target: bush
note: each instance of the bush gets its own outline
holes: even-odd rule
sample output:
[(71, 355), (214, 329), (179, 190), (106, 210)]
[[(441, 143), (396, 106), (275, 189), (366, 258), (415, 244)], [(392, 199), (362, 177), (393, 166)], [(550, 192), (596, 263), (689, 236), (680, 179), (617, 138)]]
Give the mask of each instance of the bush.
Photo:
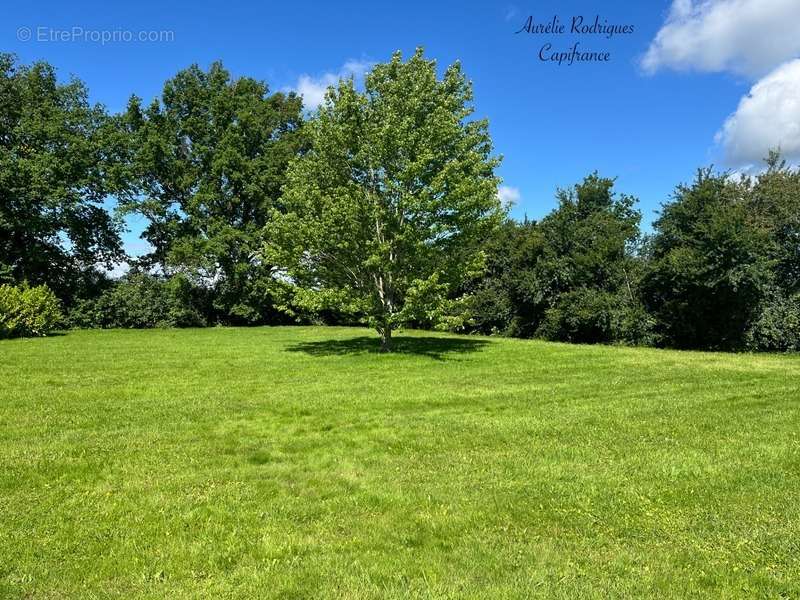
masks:
[(62, 320), (59, 301), (51, 290), (45, 285), (31, 287), (25, 283), (20, 286), (0, 285), (0, 338), (17, 337), (32, 337), (45, 336), (55, 328)]
[(203, 293), (184, 276), (178, 275), (166, 280), (155, 276), (139, 273), (128, 275), (111, 288), (107, 290), (97, 299), (80, 301), (70, 312), (68, 322), (71, 327), (84, 328), (132, 328), (201, 327), (207, 324), (205, 314)]
[(578, 343), (606, 343), (612, 341), (611, 324), (615, 301), (614, 295), (605, 292), (583, 288), (562, 294), (554, 307), (548, 309), (545, 313), (545, 317), (537, 331), (537, 336), (554, 341), (564, 341)]
[(763, 351), (800, 351), (800, 294), (788, 298), (782, 297), (774, 298), (763, 306), (758, 317), (751, 325), (746, 333), (746, 344), (749, 349)]
[(645, 345), (654, 343), (653, 331), (655, 322), (642, 307), (616, 294), (601, 291), (594, 289), (582, 288), (561, 295), (555, 306), (545, 311), (545, 317), (536, 332), (535, 336), (554, 341), (563, 341), (575, 343), (621, 343), (635, 345)]
[(661, 339), (655, 332), (657, 327), (657, 321), (641, 304), (631, 305), (621, 304), (613, 315), (612, 326), (614, 341), (635, 346), (659, 346)]

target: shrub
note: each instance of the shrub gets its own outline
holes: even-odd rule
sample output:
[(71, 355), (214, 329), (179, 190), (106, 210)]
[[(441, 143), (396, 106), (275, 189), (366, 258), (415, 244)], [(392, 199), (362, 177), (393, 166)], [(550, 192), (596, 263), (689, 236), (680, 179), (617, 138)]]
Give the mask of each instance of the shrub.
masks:
[(111, 288), (107, 290), (97, 299), (80, 301), (70, 312), (68, 323), (71, 327), (86, 328), (149, 328), (205, 326), (207, 322), (204, 310), (202, 292), (182, 275), (177, 275), (169, 279), (165, 279), (147, 274), (134, 273), (128, 275)]
[(55, 328), (62, 320), (59, 301), (51, 290), (45, 285), (31, 287), (26, 282), (20, 286), (0, 285), (0, 338), (15, 337), (32, 337), (45, 336)]
[(612, 320), (612, 328), (614, 341), (630, 345), (641, 346), (658, 346), (661, 340), (655, 332), (657, 325), (657, 321), (641, 304), (627, 305), (623, 303), (615, 310)]
[(653, 333), (655, 321), (641, 306), (617, 294), (586, 288), (582, 288), (561, 295), (555, 305), (545, 312), (545, 317), (536, 332), (536, 336), (555, 341), (563, 341), (577, 343), (619, 343), (635, 345), (653, 344), (655, 340)]
[(800, 351), (800, 293), (788, 298), (780, 296), (772, 299), (763, 306), (759, 315), (751, 325), (746, 333), (746, 344), (749, 349), (763, 351)]
[(537, 336), (554, 341), (565, 341), (579, 343), (605, 343), (613, 340), (611, 326), (615, 300), (612, 294), (596, 290), (583, 288), (562, 294), (554, 307), (548, 309), (545, 313), (545, 317), (537, 331)]

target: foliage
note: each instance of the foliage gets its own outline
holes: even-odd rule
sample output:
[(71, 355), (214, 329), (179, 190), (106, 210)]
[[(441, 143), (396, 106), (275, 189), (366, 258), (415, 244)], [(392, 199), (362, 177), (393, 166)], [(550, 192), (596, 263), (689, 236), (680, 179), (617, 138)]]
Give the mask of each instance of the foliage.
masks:
[(487, 248), (487, 272), (473, 287), (473, 307), (475, 328), (486, 333), (496, 331), (522, 337), (542, 337), (548, 339), (586, 343), (609, 342), (644, 343), (651, 339), (651, 324), (644, 313), (637, 290), (641, 261), (634, 251), (638, 238), (639, 212), (634, 209), (635, 199), (627, 195), (617, 196), (613, 191), (614, 181), (592, 174), (570, 190), (559, 190), (559, 207), (540, 222), (508, 223), (500, 228)]
[[(647, 237), (641, 236), (635, 198), (614, 192), (614, 181), (594, 173), (572, 188), (557, 191), (558, 207), (538, 222), (506, 220), (497, 198), (496, 164), (486, 120), (473, 120), (472, 88), (457, 63), (438, 76), (436, 66), (419, 50), (405, 63), (399, 53), (367, 74), (363, 92), (349, 78), (329, 90), (324, 105), (304, 124), (300, 96), (270, 92), (264, 81), (233, 76), (218, 62), (205, 71), (194, 64), (166, 82), (159, 97), (146, 105), (134, 95), (123, 114), (108, 115), (102, 106), (89, 104), (87, 88), (77, 79), (61, 83), (48, 63), (19, 64), (12, 55), (0, 54), (0, 285), (47, 285), (61, 301), (71, 326), (116, 327), (200, 326), (206, 324), (367, 323), (378, 330), (385, 350), (396, 327), (411, 326), (576, 342), (642, 344), (705, 349), (798, 350), (797, 300), (800, 295), (800, 169), (789, 167), (775, 151), (767, 157), (765, 170), (751, 177), (700, 169), (693, 183), (678, 186)], [(107, 269), (124, 258), (120, 238), (123, 212), (143, 215), (148, 221), (143, 237), (154, 247), (121, 282), (112, 281)], [(113, 196), (121, 211), (113, 216), (106, 206)]]
[(105, 328), (151, 328), (174, 327), (198, 327), (207, 325), (208, 301), (202, 288), (193, 285), (185, 276), (177, 275), (166, 279), (142, 273), (133, 273), (128, 275), (109, 289), (102, 293), (98, 299), (80, 301), (69, 314), (68, 322), (71, 327)]
[(750, 212), (754, 227), (768, 236), (767, 257), (774, 275), (774, 284), (786, 297), (800, 292), (800, 168), (790, 168), (781, 159), (779, 154), (773, 151), (767, 159), (767, 168), (753, 180), (747, 180)]
[(62, 320), (59, 301), (53, 292), (45, 285), (33, 286), (24, 283), (18, 287), (5, 284), (0, 285), (0, 338), (21, 337), (35, 337), (44, 336), (51, 332)]
[(102, 106), (89, 104), (85, 86), (76, 78), (65, 84), (58, 82), (54, 68), (44, 62), (20, 67), (12, 56), (0, 53), (0, 275), (14, 282), (28, 281), (33, 285), (45, 283), (61, 298), (69, 302), (88, 278), (93, 279), (97, 263), (110, 266), (123, 256), (119, 234), (121, 225), (104, 209), (103, 202), (115, 189), (107, 175), (114, 160), (111, 130), (107, 116)]
[(409, 322), (423, 322), (430, 326), (462, 321), (462, 303), (449, 297), (451, 292), (468, 274), (483, 266), (478, 246), (501, 218), (491, 146), (486, 120), (467, 121), (473, 111), (471, 87), (458, 64), (449, 67), (439, 81), (434, 61), (425, 60), (420, 49), (405, 63), (397, 52), (389, 63), (377, 65), (366, 77), (364, 93), (357, 91), (352, 78), (329, 90), (325, 103), (306, 127), (311, 147), (291, 164), (284, 192), (285, 213), (274, 211), (267, 232), (266, 259), (282, 268), (281, 275), (299, 289), (298, 300), (317, 309), (334, 301), (347, 310), (362, 317), (380, 333), (384, 348), (388, 348), (392, 330)]
[[(783, 231), (784, 219), (775, 220), (768, 179), (774, 178), (774, 172), (758, 185), (748, 178), (740, 180), (705, 169), (699, 171), (694, 183), (677, 187), (674, 201), (666, 205), (654, 226), (655, 232), (650, 245), (650, 261), (644, 286), (647, 306), (656, 319), (665, 344), (681, 347), (732, 349), (745, 347), (745, 333), (759, 317), (758, 312), (775, 289), (786, 283), (792, 288), (797, 285), (779, 276), (780, 254), (797, 250), (775, 245)], [(751, 343), (761, 336), (754, 334)], [(790, 268), (788, 260), (782, 268)]]
[(529, 337), (534, 333), (538, 312), (537, 284), (534, 268), (543, 251), (543, 240), (540, 229), (535, 222), (526, 220), (521, 223), (509, 219), (496, 229), (484, 246), (486, 261), (485, 271), (474, 280), (466, 283), (470, 308), (470, 329), (482, 333), (496, 333), (521, 337)]
[(129, 168), (123, 174), (130, 188), (123, 200), (124, 210), (144, 215), (150, 222), (142, 235), (155, 249), (139, 263), (148, 267), (157, 266), (166, 273), (184, 272), (194, 278), (201, 278), (214, 288), (214, 304), (222, 319), (228, 322), (247, 324), (269, 322), (276, 312), (269, 307), (270, 269), (257, 257), (270, 210), (280, 207), (280, 191), (288, 162), (301, 149), (301, 99), (294, 94), (270, 93), (265, 83), (246, 77), (234, 79), (221, 63), (215, 63), (205, 72), (194, 64), (165, 83), (161, 96), (145, 108), (137, 97), (131, 98), (127, 112), (118, 119), (119, 129), (128, 132)]
[(643, 309), (635, 304), (631, 305), (629, 299), (610, 292), (587, 288), (581, 288), (561, 294), (553, 306), (545, 311), (544, 317), (537, 330), (537, 336), (546, 339), (583, 343), (600, 343), (617, 342), (635, 345), (646, 345), (652, 338), (652, 323)]
[(796, 294), (788, 298), (779, 296), (771, 298), (762, 304), (757, 316), (748, 329), (745, 335), (745, 342), (748, 349), (767, 351), (800, 351), (800, 294)]
[(760, 306), (745, 335), (745, 344), (748, 348), (759, 350), (800, 351), (800, 170), (788, 168), (777, 153), (771, 153), (767, 160), (767, 169), (749, 183), (750, 211), (756, 228), (769, 236), (766, 255), (771, 272), (770, 285), (763, 288)]
[(559, 207), (540, 223), (543, 241), (542, 254), (534, 269), (538, 292), (544, 314), (535, 334), (547, 339), (588, 343), (622, 341), (623, 336), (612, 328), (616, 312), (637, 311), (639, 307), (634, 277), (638, 267), (633, 249), (638, 239), (639, 212), (634, 208), (637, 199), (627, 195), (617, 195), (613, 190), (614, 180), (592, 174), (571, 190), (560, 190), (558, 194)]

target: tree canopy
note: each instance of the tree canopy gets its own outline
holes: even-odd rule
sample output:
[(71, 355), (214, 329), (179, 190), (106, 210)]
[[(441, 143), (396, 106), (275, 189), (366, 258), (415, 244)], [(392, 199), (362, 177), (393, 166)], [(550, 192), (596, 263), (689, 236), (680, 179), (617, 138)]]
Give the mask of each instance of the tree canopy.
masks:
[(114, 165), (113, 134), (104, 107), (90, 104), (85, 86), (76, 79), (64, 84), (58, 82), (54, 68), (46, 63), (19, 66), (13, 56), (0, 53), (0, 278), (12, 281), (46, 284), (66, 301), (97, 276), (96, 266), (110, 267), (123, 256), (119, 234), (122, 226), (105, 208), (104, 203), (115, 188), (108, 174)]
[(648, 308), (659, 324), (665, 343), (672, 346), (721, 349), (754, 348), (785, 349), (800, 348), (800, 260), (800, 172), (785, 165), (775, 153), (767, 160), (767, 169), (755, 177), (738, 178), (701, 168), (692, 184), (678, 186), (673, 201), (664, 206), (660, 217), (655, 224), (643, 294)]
[[(435, 327), (573, 342), (643, 344), (706, 349), (800, 351), (800, 170), (771, 152), (762, 171), (750, 176), (701, 168), (692, 182), (678, 186), (648, 235), (641, 233), (636, 198), (615, 191), (615, 180), (595, 173), (557, 194), (558, 206), (536, 222), (508, 218), (498, 199), (497, 165), (486, 120), (474, 118), (472, 87), (457, 63), (442, 71), (419, 50), (405, 61), (399, 53), (367, 74), (362, 88), (349, 78), (330, 88), (320, 109), (304, 114), (299, 95), (271, 92), (264, 81), (232, 75), (218, 62), (205, 69), (194, 65), (175, 74), (151, 103), (133, 96), (123, 113), (109, 115), (103, 106), (90, 103), (86, 86), (77, 79), (59, 80), (53, 67), (41, 62), (21, 66), (12, 55), (0, 54), (0, 284), (7, 294), (0, 320), (34, 325), (7, 327), (7, 335), (40, 333), (56, 326), (137, 327), (304, 322), (347, 323), (366, 322), (379, 331), (382, 349), (389, 349), (393, 330), (402, 326)], [(153, 250), (134, 260), (122, 250), (123, 215), (133, 213), (147, 219), (142, 236)], [(122, 268), (128, 259), (127, 274), (112, 277), (106, 270)]]
[(594, 173), (570, 189), (558, 190), (558, 207), (540, 222), (509, 223), (497, 232), (488, 248), (488, 272), (472, 285), (474, 294), (475, 328), (484, 332), (498, 331), (524, 337), (536, 336), (556, 340), (590, 343), (620, 341), (639, 343), (647, 341), (647, 324), (638, 296), (637, 284), (641, 267), (636, 251), (639, 235), (640, 213), (635, 209), (636, 198), (614, 192), (614, 181)]
[(130, 167), (128, 172), (129, 188), (123, 204), (126, 211), (144, 215), (149, 220), (143, 236), (154, 249), (142, 262), (145, 266), (159, 266), (165, 273), (184, 272), (216, 286), (216, 305), (228, 322), (259, 323), (269, 311), (269, 268), (261, 263), (258, 256), (263, 241), (262, 234), (271, 210), (280, 207), (280, 195), (288, 163), (301, 147), (301, 99), (294, 94), (270, 93), (266, 83), (247, 77), (235, 78), (217, 61), (206, 72), (194, 64), (165, 83), (161, 97), (144, 107), (138, 98), (132, 97), (126, 114), (121, 119), (122, 129), (129, 131)]
[(446, 69), (442, 78), (437, 78), (436, 65), (418, 50), (406, 63), (397, 52), (389, 63), (377, 65), (366, 77), (362, 93), (350, 78), (329, 91), (325, 102), (307, 126), (309, 149), (290, 164), (283, 199), (285, 212), (274, 211), (267, 229), (267, 259), (283, 268), (283, 275), (296, 286), (299, 303), (320, 308), (332, 302), (366, 318), (380, 333), (383, 348), (388, 350), (392, 330), (409, 321), (433, 325), (458, 317), (457, 303), (450, 295), (465, 275), (481, 266), (480, 244), (502, 218), (494, 170), (499, 160), (494, 158), (486, 120), (468, 120), (473, 111), (471, 86), (458, 63)]

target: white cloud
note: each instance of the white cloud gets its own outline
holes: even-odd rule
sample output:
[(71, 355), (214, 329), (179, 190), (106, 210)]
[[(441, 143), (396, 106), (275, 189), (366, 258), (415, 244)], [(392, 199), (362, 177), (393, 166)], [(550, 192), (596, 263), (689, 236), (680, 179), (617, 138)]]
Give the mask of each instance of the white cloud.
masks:
[(664, 24), (641, 61), (641, 65), (646, 72), (653, 73), (662, 68), (711, 72), (731, 72), (752, 77), (759, 77), (784, 61), (795, 58), (800, 54), (800, 0), (673, 0), (673, 4)]
[(108, 276), (114, 279), (119, 279), (127, 273), (130, 268), (130, 264), (126, 261), (122, 261), (115, 264), (111, 269), (101, 268)]
[(728, 72), (758, 80), (717, 134), (715, 140), (724, 153), (725, 162), (745, 172), (755, 172), (770, 149), (779, 148), (788, 160), (800, 160), (800, 37), (800, 0), (674, 0), (664, 24), (641, 61), (643, 69), (650, 73), (666, 68), (707, 72)]
[(785, 158), (796, 161), (800, 159), (800, 59), (796, 59), (781, 66), (755, 84), (750, 91), (740, 102), (736, 112), (731, 115), (717, 134), (716, 139), (723, 149), (728, 163), (737, 166), (745, 166), (759, 163), (767, 155), (769, 150), (779, 147)]
[(498, 197), (504, 208), (510, 208), (519, 202), (521, 198), (521, 194), (518, 188), (507, 186), (500, 186), (498, 190)]
[(308, 110), (314, 110), (323, 103), (326, 91), (331, 86), (335, 86), (341, 78), (355, 77), (357, 79), (362, 77), (370, 67), (372, 63), (363, 61), (349, 60), (342, 67), (337, 73), (328, 72), (316, 77), (305, 74), (300, 76), (296, 85), (287, 89), (295, 91), (303, 97), (304, 103), (304, 107)]

